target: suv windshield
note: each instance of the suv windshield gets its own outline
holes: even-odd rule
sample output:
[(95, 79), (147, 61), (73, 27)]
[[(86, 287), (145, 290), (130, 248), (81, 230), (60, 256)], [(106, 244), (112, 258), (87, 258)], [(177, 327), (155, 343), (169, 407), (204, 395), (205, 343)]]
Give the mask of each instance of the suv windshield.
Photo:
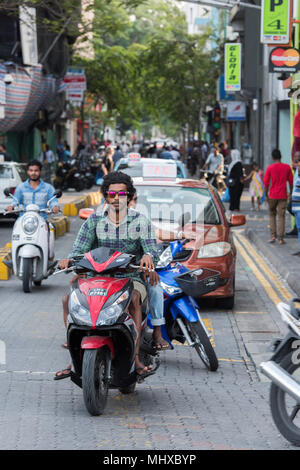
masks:
[(144, 214), (148, 219), (172, 222), (178, 222), (184, 214), (189, 214), (189, 222), (202, 223), (209, 225), (216, 225), (221, 223), (220, 215), (211, 194), (209, 190), (204, 188), (190, 188), (178, 186), (154, 186), (148, 185), (142, 186), (136, 185), (137, 197), (138, 197), (136, 210)]
[(5, 179), (10, 178), (8, 179), (13, 179), (13, 171), (11, 166), (3, 164), (0, 164), (0, 179)]

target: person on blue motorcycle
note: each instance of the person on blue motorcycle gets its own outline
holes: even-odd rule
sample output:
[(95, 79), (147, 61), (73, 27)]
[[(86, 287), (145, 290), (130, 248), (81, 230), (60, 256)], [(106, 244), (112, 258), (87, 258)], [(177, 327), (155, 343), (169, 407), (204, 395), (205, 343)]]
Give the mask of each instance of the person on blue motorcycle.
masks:
[[(135, 273), (129, 273), (125, 275), (132, 278), (136, 293), (134, 297), (132, 314), (138, 330), (138, 337), (137, 346), (139, 342), (141, 321), (141, 301), (148, 290), (151, 320), (154, 327), (152, 338), (154, 347), (158, 350), (170, 349), (168, 342), (163, 339), (161, 333), (161, 327), (165, 322), (163, 311), (163, 292), (158, 274), (154, 271), (154, 262), (158, 260), (157, 244), (150, 221), (143, 215), (129, 207), (131, 201), (135, 193), (131, 177), (121, 172), (112, 172), (104, 177), (101, 188), (106, 204), (89, 217), (83, 224), (78, 234), (68, 259), (61, 260), (59, 264), (60, 270), (68, 267), (70, 258), (87, 252), (96, 247), (105, 246), (111, 248), (112, 252), (117, 251), (136, 255), (136, 259), (140, 266), (140, 270), (145, 269), (143, 282), (140, 276)], [(136, 355), (136, 370), (139, 375), (144, 376), (150, 372), (151, 366), (144, 366)], [(68, 368), (57, 373), (55, 379), (68, 377), (71, 369)]]

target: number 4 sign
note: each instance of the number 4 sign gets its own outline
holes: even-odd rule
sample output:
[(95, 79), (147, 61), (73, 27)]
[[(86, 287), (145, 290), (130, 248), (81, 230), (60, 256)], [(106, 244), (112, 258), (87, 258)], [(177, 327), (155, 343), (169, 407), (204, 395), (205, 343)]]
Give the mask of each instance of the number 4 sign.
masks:
[(280, 45), (288, 44), (290, 40), (291, 7), (290, 0), (262, 0), (261, 30), (261, 42), (265, 44), (282, 44)]

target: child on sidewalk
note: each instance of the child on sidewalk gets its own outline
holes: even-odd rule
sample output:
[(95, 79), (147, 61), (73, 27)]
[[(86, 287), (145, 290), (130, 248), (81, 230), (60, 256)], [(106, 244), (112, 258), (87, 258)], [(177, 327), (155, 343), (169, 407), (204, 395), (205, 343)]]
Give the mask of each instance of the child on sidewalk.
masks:
[(251, 210), (255, 210), (255, 198), (256, 200), (257, 206), (257, 210), (260, 210), (260, 205), (263, 203), (264, 199), (263, 170), (259, 169), (259, 166), (255, 161), (252, 165), (252, 170), (250, 174), (246, 177), (244, 181), (251, 179), (249, 190), (251, 197), (251, 203), (252, 205)]

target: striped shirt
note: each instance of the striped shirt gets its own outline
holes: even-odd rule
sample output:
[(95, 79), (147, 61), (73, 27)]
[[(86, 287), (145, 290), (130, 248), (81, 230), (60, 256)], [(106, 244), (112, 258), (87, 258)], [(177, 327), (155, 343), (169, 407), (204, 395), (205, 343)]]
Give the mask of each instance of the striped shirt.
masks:
[(294, 176), (293, 190), (292, 195), (292, 211), (295, 212), (299, 212), (300, 210), (300, 179), (299, 170), (297, 169)]

